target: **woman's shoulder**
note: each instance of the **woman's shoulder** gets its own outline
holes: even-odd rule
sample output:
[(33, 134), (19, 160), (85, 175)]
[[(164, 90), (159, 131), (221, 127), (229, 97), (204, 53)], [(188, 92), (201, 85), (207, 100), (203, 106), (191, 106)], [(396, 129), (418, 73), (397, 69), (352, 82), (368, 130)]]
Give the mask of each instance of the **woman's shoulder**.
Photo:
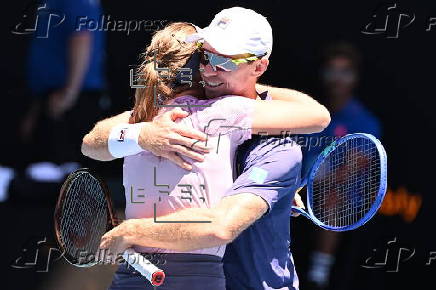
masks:
[(179, 107), (186, 111), (193, 113), (198, 113), (204, 115), (216, 115), (229, 114), (234, 109), (243, 108), (247, 107), (248, 103), (254, 101), (248, 98), (234, 95), (226, 95), (214, 98), (204, 99), (200, 99), (191, 95), (183, 95), (185, 96), (180, 96), (172, 100), (167, 105), (160, 109), (159, 114), (161, 114), (167, 111), (174, 109), (175, 107)]
[(168, 107), (172, 107), (191, 108), (188, 110), (192, 112), (195, 111), (202, 111), (206, 108), (211, 107), (223, 106), (230, 105), (231, 101), (230, 98), (232, 99), (239, 98), (243, 98), (238, 96), (228, 95), (212, 98), (206, 98), (200, 99), (194, 96), (190, 95), (184, 95), (176, 98), (167, 104)]
[(191, 95), (184, 95), (176, 98), (171, 101), (171, 104), (178, 105), (185, 105), (183, 104), (190, 105), (208, 105), (213, 103), (223, 98), (224, 96), (223, 97), (211, 98), (205, 98), (201, 99)]

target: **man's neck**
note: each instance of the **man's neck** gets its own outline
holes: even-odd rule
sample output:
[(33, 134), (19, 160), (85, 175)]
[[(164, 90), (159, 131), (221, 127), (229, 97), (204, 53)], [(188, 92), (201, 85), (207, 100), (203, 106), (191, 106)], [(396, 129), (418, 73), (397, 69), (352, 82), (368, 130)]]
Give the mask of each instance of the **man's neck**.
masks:
[(252, 89), (248, 90), (247, 90), (242, 94), (241, 95), (241, 96), (246, 97), (252, 99), (256, 99), (258, 98), (258, 94), (255, 89), (254, 86)]

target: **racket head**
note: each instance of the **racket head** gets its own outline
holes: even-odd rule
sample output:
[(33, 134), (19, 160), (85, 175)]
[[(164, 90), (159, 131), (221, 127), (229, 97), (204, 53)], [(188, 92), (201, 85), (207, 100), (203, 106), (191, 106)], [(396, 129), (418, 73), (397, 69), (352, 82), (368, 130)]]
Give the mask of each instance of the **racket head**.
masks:
[[(82, 267), (89, 267), (97, 264), (97, 259), (92, 259), (92, 255), (97, 255), (101, 237), (116, 225), (116, 219), (113, 209), (109, 191), (103, 180), (86, 168), (81, 168), (71, 173), (66, 179), (61, 188), (54, 214), (54, 224), (57, 243), (67, 261), (75, 266)], [(85, 254), (89, 259), (84, 258)]]
[[(386, 193), (387, 185), (387, 157), (386, 152), (380, 141), (371, 134), (357, 133), (347, 135), (335, 141), (323, 150), (314, 163), (307, 179), (307, 211), (314, 223), (325, 229), (335, 231), (346, 231), (355, 229), (363, 225), (372, 218), (380, 207)], [(323, 208), (323, 204), (329, 204), (328, 208)], [(338, 205), (340, 199), (346, 202)], [(326, 182), (325, 178), (330, 178)]]

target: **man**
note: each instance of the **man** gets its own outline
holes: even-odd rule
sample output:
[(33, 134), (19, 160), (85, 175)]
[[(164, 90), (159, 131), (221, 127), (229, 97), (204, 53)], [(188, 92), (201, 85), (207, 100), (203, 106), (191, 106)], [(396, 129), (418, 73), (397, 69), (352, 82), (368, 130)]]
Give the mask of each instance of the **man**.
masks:
[[(232, 188), (215, 208), (188, 208), (166, 216), (159, 216), (159, 221), (205, 220), (212, 221), (208, 224), (194, 223), (155, 223), (153, 219), (131, 219), (109, 232), (102, 238), (101, 247), (108, 248), (117, 254), (132, 244), (186, 251), (226, 244), (233, 241), (231, 252), (227, 257), (226, 276), (228, 289), (297, 289), (298, 285), (289, 248), (289, 216), (294, 192), (299, 185), (301, 162), (301, 152), (299, 147), (288, 141), (277, 142), (279, 138), (264, 140), (257, 139), (251, 144), (244, 145), (252, 152), (241, 152), (239, 165), (243, 168), (241, 176), (236, 180)], [(231, 71), (224, 71), (210, 63), (201, 65), (201, 75), (205, 84), (205, 94), (212, 97), (231, 94), (252, 98), (258, 98), (255, 88), (256, 81), (268, 66), (268, 58), (272, 48), (272, 34), (270, 26), (264, 17), (251, 10), (236, 7), (224, 10), (217, 14), (209, 26), (191, 38), (193, 40), (202, 40), (204, 50), (214, 57), (236, 57), (249, 53), (253, 55), (263, 55), (260, 59)], [(157, 124), (150, 123), (141, 130), (139, 137), (139, 145), (157, 155), (169, 158), (181, 166), (190, 166), (182, 159), (176, 159), (175, 149), (170, 147), (175, 143), (190, 146), (194, 141), (174, 133), (181, 133), (190, 137), (204, 138), (201, 133), (186, 130), (172, 123), (175, 118), (186, 116), (177, 111), (158, 119)], [(108, 150), (107, 139), (113, 125), (128, 121), (128, 112), (113, 118), (100, 122), (92, 132), (85, 137), (82, 150), (86, 155), (102, 160), (114, 159)], [(319, 111), (318, 124), (309, 130), (320, 131), (329, 123), (329, 114), (324, 108), (306, 95), (295, 92), (286, 99), (292, 98), (297, 108)]]
[[(361, 57), (357, 49), (347, 42), (338, 42), (330, 45), (324, 49), (322, 58), (321, 75), (321, 81), (324, 91), (326, 105), (332, 113), (332, 120), (328, 127), (323, 131), (322, 135), (339, 138), (347, 134), (356, 133), (368, 133), (380, 138), (381, 131), (379, 122), (375, 116), (365, 108), (365, 107), (355, 96), (355, 89), (358, 84)], [(312, 252), (309, 263), (308, 280), (308, 287), (315, 290), (328, 288), (330, 274), (335, 258), (336, 249), (340, 242), (341, 236), (339, 233), (317, 229), (315, 250)], [(327, 144), (323, 144), (306, 152), (303, 150), (304, 156), (304, 160), (303, 164), (306, 169), (309, 169), (313, 161)]]
[(34, 100), (22, 123), (21, 130), (21, 137), (29, 148), (25, 150), (33, 161), (51, 161), (59, 164), (69, 162), (76, 162), (84, 160), (80, 153), (80, 138), (92, 128), (93, 124), (103, 116), (102, 102), (104, 86), (104, 33), (90, 28), (86, 25), (77, 25), (84, 19), (98, 20), (101, 14), (101, 8), (98, 0), (93, 1), (85, 0), (72, 1), (66, 0), (43, 0), (38, 6), (35, 24), (36, 31), (30, 46), (28, 61), (28, 84)]

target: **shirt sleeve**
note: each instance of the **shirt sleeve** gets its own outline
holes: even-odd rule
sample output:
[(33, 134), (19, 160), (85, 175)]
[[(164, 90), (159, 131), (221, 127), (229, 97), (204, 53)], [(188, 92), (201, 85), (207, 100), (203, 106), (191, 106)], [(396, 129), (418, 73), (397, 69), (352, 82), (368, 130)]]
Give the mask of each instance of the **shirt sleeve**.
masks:
[(302, 156), (300, 147), (294, 144), (267, 146), (259, 145), (250, 152), (244, 163), (244, 168), (242, 173), (235, 181), (231, 189), (224, 196), (230, 196), (242, 193), (249, 193), (262, 197), (268, 205), (268, 213), (281, 198), (290, 193), (294, 194), (300, 183), (300, 177)]

